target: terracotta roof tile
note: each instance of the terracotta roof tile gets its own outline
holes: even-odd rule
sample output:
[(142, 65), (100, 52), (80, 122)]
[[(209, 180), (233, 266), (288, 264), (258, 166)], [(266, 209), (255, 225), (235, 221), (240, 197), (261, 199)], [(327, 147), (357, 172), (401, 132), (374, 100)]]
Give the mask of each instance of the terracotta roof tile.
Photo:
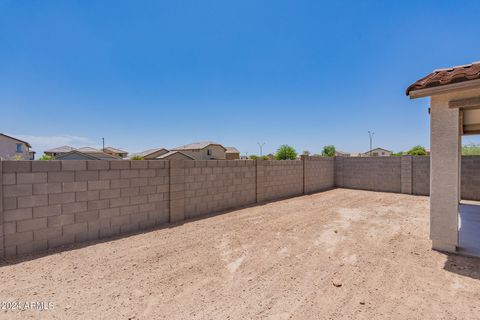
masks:
[(473, 80), (480, 79), (480, 62), (473, 62), (475, 63), (449, 68), (437, 69), (428, 75), (418, 80), (407, 88), (406, 92), (407, 96), (412, 91), (446, 85), (461, 82)]

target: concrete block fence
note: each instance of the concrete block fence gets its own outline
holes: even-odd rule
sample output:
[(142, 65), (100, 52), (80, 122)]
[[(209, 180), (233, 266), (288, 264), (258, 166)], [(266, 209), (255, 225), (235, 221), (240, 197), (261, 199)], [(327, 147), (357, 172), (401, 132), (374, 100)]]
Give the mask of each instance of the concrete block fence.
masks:
[(94, 240), (177, 222), (187, 219), (265, 201), (294, 196), (334, 187), (334, 159), (320, 159), (308, 161), (183, 161), (179, 160), (165, 161), (87, 161), (79, 160), (57, 161), (0, 161), (0, 257), (11, 257), (85, 241)]
[[(259, 161), (244, 160), (200, 161), (164, 160), (140, 161), (0, 161), (0, 257), (11, 257), (70, 244), (138, 231), (242, 206), (322, 191), (336, 187), (420, 195), (428, 195), (430, 182), (430, 157), (391, 157), (351, 158), (347, 157), (327, 158), (310, 157), (302, 161)], [(462, 158), (462, 199), (480, 200), (480, 156), (467, 156)]]

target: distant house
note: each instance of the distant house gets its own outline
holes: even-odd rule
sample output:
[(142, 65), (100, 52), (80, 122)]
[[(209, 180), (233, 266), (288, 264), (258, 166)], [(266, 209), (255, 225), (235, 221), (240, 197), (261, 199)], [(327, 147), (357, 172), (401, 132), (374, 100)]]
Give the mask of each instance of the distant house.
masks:
[(170, 151), (164, 148), (156, 148), (154, 149), (150, 149), (143, 151), (143, 152), (131, 155), (130, 159), (131, 158), (137, 156), (139, 156), (146, 160), (153, 160), (164, 154), (168, 153)]
[(375, 156), (373, 157), (380, 156), (390, 156), (392, 155), (392, 151), (381, 148), (376, 148), (362, 154), (362, 156), (367, 156), (365, 157), (371, 156)]
[(335, 154), (335, 156), (340, 157), (358, 157), (362, 156), (362, 154), (357, 152), (348, 152), (337, 150)]
[(180, 151), (170, 151), (166, 153), (161, 155), (155, 159), (162, 160), (195, 160), (194, 158)]
[(122, 159), (127, 157), (128, 156), (128, 152), (123, 150), (111, 147), (107, 147), (103, 149), (103, 152)]
[(55, 157), (55, 160), (120, 160), (120, 158), (105, 153), (99, 150), (93, 148), (85, 147), (87, 148), (82, 148), (65, 153), (63, 153)]
[(172, 151), (180, 151), (188, 156), (192, 157), (196, 160), (226, 160), (226, 148), (219, 144), (214, 142), (208, 141), (203, 142), (197, 142), (182, 146), (172, 149)]
[(54, 149), (45, 150), (44, 153), (46, 155), (54, 158), (61, 155), (71, 152), (73, 150), (75, 150), (75, 148), (68, 146), (60, 146), (62, 147), (52, 148)]
[(350, 157), (351, 155), (351, 153), (350, 152), (346, 152), (338, 150), (335, 151), (335, 156), (340, 157)]
[(31, 145), (27, 142), (7, 135), (0, 133), (0, 159), (17, 160), (33, 160), (35, 152), (34, 151), (30, 151)]
[(235, 160), (240, 159), (240, 151), (234, 147), (225, 147), (226, 149), (226, 159), (229, 160)]

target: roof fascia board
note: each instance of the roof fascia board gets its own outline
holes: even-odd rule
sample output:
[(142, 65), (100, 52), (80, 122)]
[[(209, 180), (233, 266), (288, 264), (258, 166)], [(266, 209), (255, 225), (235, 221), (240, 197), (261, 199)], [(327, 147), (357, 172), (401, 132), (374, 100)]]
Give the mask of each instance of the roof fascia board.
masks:
[(456, 90), (471, 89), (480, 86), (480, 79), (476, 79), (474, 80), (464, 81), (441, 86), (433, 87), (424, 89), (414, 90), (410, 91), (409, 96), (412, 99), (420, 98), (445, 93)]

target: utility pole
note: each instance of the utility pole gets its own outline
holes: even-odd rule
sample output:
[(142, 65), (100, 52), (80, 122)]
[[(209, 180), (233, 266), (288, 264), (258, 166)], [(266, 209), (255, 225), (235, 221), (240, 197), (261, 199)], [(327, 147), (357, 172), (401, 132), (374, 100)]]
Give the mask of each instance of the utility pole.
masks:
[(105, 140), (103, 136), (102, 138), (102, 153), (104, 151), (105, 147)]
[(370, 143), (369, 155), (371, 156), (372, 154), (372, 142), (374, 134), (374, 132), (372, 131), (368, 131)]
[(263, 147), (265, 144), (265, 142), (261, 143), (259, 142), (256, 143), (259, 145), (260, 151), (260, 157), (264, 156), (263, 155)]

